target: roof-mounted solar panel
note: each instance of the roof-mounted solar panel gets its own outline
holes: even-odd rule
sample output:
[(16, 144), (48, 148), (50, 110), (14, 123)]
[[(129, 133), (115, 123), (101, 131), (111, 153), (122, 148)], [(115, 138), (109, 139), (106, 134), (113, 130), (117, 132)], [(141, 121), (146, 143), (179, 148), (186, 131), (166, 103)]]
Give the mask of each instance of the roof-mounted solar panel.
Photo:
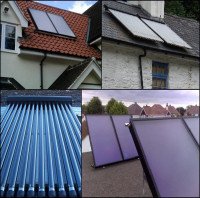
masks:
[(160, 23), (153, 21), (145, 19), (140, 18), (142, 19), (141, 20), (157, 33), (166, 43), (176, 46), (183, 47), (191, 49), (191, 46), (189, 45), (181, 38), (172, 30), (165, 24)]
[(47, 16), (46, 12), (41, 11), (33, 9), (29, 9), (32, 16), (34, 20), (34, 21), (36, 24), (38, 30), (45, 31), (53, 33), (57, 33), (57, 32), (51, 21), (50, 21), (48, 16)]
[(189, 128), (194, 137), (198, 144), (199, 144), (199, 117), (196, 117), (192, 118), (184, 118), (184, 120)]
[(131, 122), (130, 131), (131, 133), (140, 157), (142, 164), (144, 170), (151, 190), (154, 197), (199, 197), (199, 148), (192, 137), (191, 133), (188, 130), (184, 123), (182, 119), (163, 119), (158, 119), (136, 120), (132, 119)]
[(33, 9), (29, 9), (29, 10), (36, 25), (38, 30), (46, 32), (48, 32), (60, 35), (71, 37), (75, 37), (75, 35), (67, 23), (62, 16), (56, 15), (51, 13), (38, 10)]
[(49, 17), (54, 25), (59, 34), (68, 36), (73, 37), (75, 37), (74, 33), (73, 33), (68, 24), (67, 24), (62, 16), (54, 15), (56, 14), (47, 13)]
[(122, 12), (110, 9), (108, 9), (113, 16), (124, 26), (135, 36), (146, 39), (150, 39), (151, 40), (163, 42), (163, 40), (157, 35), (146, 25), (136, 16), (130, 15), (131, 14), (122, 13)]
[(130, 116), (122, 115), (115, 116), (105, 115), (86, 115), (86, 117), (91, 145), (92, 150), (94, 158), (94, 163), (96, 167), (102, 166), (131, 159), (138, 158), (138, 154), (135, 146), (128, 129), (124, 124), (130, 121)]
[(130, 116), (126, 115), (115, 115), (111, 116), (117, 135), (122, 152), (124, 160), (126, 160), (138, 157), (138, 154), (135, 145), (133, 141), (130, 133), (128, 127), (125, 126), (125, 123), (129, 122), (130, 118)]
[(98, 116), (94, 115), (87, 115), (86, 117), (88, 128), (89, 135), (91, 143), (91, 146), (94, 158), (95, 167), (101, 166), (121, 161), (123, 160), (118, 143), (118, 142), (113, 126), (110, 116), (103, 115)]

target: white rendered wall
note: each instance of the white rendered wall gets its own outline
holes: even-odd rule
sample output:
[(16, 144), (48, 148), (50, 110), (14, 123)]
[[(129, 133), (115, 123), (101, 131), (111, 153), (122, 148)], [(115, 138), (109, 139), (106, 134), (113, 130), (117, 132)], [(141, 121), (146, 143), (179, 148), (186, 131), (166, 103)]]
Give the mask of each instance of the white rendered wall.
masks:
[[(21, 55), (10, 53), (5, 52), (1, 52), (1, 76), (4, 77), (11, 77), (18, 81), (24, 88), (29, 89), (40, 89), (40, 61), (41, 61), (43, 57), (42, 56), (30, 55)], [(69, 61), (55, 58), (48, 58), (44, 61), (43, 74), (43, 83), (44, 89), (48, 89), (49, 87), (61, 74), (69, 65), (73, 65), (77, 63), (78, 62), (73, 61)]]
[[(120, 44), (110, 43), (103, 41), (102, 46), (103, 50), (102, 51), (102, 85), (103, 89), (140, 89), (139, 60), (139, 55), (144, 53), (141, 49), (134, 47), (129, 47)], [(166, 63), (169, 63), (168, 88), (171, 89), (199, 89), (199, 69), (198, 62), (188, 58), (183, 58), (173, 55), (168, 55), (158, 52), (151, 52), (147, 51), (147, 56), (144, 58), (142, 58), (143, 76), (143, 83), (145, 89), (152, 89), (152, 61), (158, 61)]]

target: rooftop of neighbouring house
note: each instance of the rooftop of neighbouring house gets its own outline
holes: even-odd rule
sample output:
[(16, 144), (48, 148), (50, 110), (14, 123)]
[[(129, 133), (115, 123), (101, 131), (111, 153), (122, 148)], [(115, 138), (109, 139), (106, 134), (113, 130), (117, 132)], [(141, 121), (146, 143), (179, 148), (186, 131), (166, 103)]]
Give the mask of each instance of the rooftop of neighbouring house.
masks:
[(168, 111), (163, 107), (159, 104), (155, 104), (151, 107), (146, 105), (147, 106), (143, 106), (143, 109), (146, 115), (160, 115), (164, 116), (167, 115)]
[(129, 106), (128, 109), (128, 114), (131, 115), (140, 115), (142, 110), (142, 109), (135, 101), (135, 103)]
[(181, 38), (188, 44), (193, 48), (189, 49), (173, 46), (168, 44), (157, 41), (153, 42), (146, 39), (137, 38), (128, 32), (110, 13), (106, 11), (105, 7), (126, 13), (134, 15), (151, 20), (158, 21), (159, 19), (152, 18), (148, 12), (144, 10), (141, 6), (131, 5), (127, 3), (115, 1), (103, 1), (102, 6), (102, 37), (109, 40), (123, 43), (135, 46), (144, 47), (144, 48), (158, 51), (181, 55), (197, 58), (199, 57), (199, 22), (193, 19), (167, 14), (165, 14), (163, 22), (169, 27)]
[(196, 105), (195, 106), (191, 106), (186, 110), (185, 115), (199, 115), (199, 109), (200, 107)]
[[(53, 53), (63, 55), (67, 55), (85, 58), (91, 57), (95, 57), (96, 59), (100, 59), (101, 55), (100, 51), (96, 48), (88, 45), (87, 41), (87, 37), (89, 25), (89, 17), (83, 14), (79, 14), (69, 11), (53, 7), (39, 3), (35, 1), (16, 1), (19, 7), (27, 19), (29, 23), (28, 27), (24, 29), (24, 36), (19, 40), (20, 44), (20, 48), (38, 51)], [(75, 38), (71, 38), (42, 32), (38, 30), (32, 17), (30, 13), (29, 9), (33, 9), (50, 13), (57, 15), (62, 16), (75, 35)]]

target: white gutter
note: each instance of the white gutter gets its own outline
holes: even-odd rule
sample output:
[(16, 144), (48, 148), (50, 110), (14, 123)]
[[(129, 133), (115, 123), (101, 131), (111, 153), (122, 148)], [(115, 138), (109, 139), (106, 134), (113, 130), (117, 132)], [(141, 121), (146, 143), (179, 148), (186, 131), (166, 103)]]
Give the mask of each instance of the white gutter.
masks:
[[(66, 60), (78, 61), (82, 61), (86, 59), (85, 58), (81, 58), (69, 56), (65, 55), (67, 56), (62, 55), (52, 54), (47, 53), (46, 56), (47, 54), (47, 58), (63, 59)], [(42, 52), (33, 51), (29, 50), (25, 50), (21, 49), (19, 55), (24, 55), (39, 56), (44, 56), (44, 53)]]
[(100, 40), (101, 42), (101, 37), (91, 42), (90, 45), (98, 43)]

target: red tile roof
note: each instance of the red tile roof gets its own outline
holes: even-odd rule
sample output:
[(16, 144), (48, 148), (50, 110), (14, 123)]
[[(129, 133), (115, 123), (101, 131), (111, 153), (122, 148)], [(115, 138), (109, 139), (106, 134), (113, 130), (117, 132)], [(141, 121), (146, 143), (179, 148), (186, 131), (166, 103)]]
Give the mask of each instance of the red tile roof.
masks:
[(200, 107), (196, 105), (197, 106), (191, 106), (186, 110), (185, 115), (191, 116), (198, 115), (199, 115), (199, 109)]
[(128, 114), (131, 115), (140, 115), (142, 110), (142, 109), (135, 101), (135, 103), (129, 106), (128, 109)]
[[(81, 57), (94, 57), (98, 59), (102, 58), (99, 50), (93, 47), (88, 45), (86, 41), (87, 39), (88, 26), (89, 20), (88, 16), (75, 13), (57, 8), (41, 4), (36, 2), (30, 1), (16, 1), (27, 19), (30, 23), (29, 27), (25, 29), (26, 38), (22, 38), (19, 42), (20, 42), (20, 47), (24, 49), (30, 49), (48, 52)], [(72, 39), (49, 34), (36, 31), (36, 28), (28, 11), (28, 8), (30, 8), (48, 12), (58, 15), (61, 15), (66, 21), (76, 36), (76, 40)]]
[(174, 106), (169, 105), (168, 108), (169, 113), (173, 115), (180, 116), (180, 114), (176, 109)]
[(167, 110), (160, 105), (158, 104), (154, 104), (152, 107), (148, 106), (147, 105), (143, 107), (144, 110), (146, 115), (159, 115), (166, 116), (168, 112)]

